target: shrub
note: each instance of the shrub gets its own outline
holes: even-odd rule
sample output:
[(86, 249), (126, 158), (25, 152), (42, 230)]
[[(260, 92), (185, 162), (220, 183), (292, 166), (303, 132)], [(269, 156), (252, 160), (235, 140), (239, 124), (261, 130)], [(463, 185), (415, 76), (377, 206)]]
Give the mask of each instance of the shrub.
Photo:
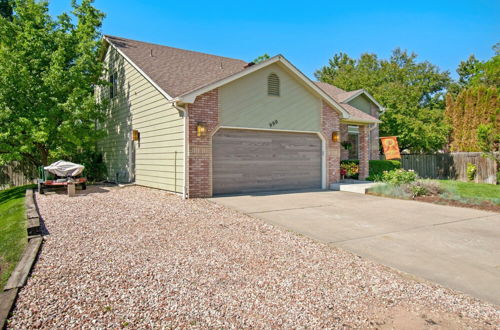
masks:
[(475, 176), (477, 171), (477, 167), (473, 164), (471, 163), (467, 163), (466, 174), (467, 172), (467, 177), (469, 181), (474, 181)]
[(405, 190), (403, 186), (399, 185), (387, 184), (378, 184), (368, 189), (369, 193), (372, 194), (391, 197), (404, 199), (408, 199), (410, 197), (406, 190)]
[(382, 181), (388, 183), (396, 185), (407, 184), (414, 181), (418, 178), (417, 174), (412, 170), (396, 169), (397, 170), (388, 171), (384, 171), (382, 175)]
[(369, 172), (370, 176), (379, 174), (380, 175), (385, 171), (390, 171), (392, 170), (401, 168), (401, 162), (397, 160), (370, 160), (369, 163)]
[(405, 191), (410, 194), (411, 198), (414, 198), (420, 196), (427, 196), (438, 195), (443, 191), (441, 187), (438, 182), (430, 180), (418, 180), (405, 185), (404, 188)]
[(443, 191), (439, 183), (439, 182), (431, 180), (417, 180), (412, 182), (404, 184), (398, 184), (388, 183), (375, 185), (374, 187), (369, 188), (369, 192), (373, 194), (397, 198), (410, 199), (410, 198), (414, 199), (415, 197), (422, 196), (440, 195)]
[[(396, 169), (401, 168), (401, 162), (397, 160), (369, 160), (369, 177), (367, 177), (367, 180), (372, 181), (381, 181), (381, 178), (384, 171), (390, 171)], [(345, 160), (341, 161), (341, 168), (342, 164), (353, 163), (359, 165), (359, 160)], [(351, 176), (357, 179), (358, 175)]]
[(373, 181), (381, 181), (383, 172), (386, 171), (390, 171), (396, 169), (401, 168), (401, 162), (396, 160), (370, 160), (369, 163), (369, 176), (366, 180)]
[(375, 174), (371, 175), (366, 179), (369, 181), (381, 182), (382, 180), (382, 175), (383, 173), (379, 174)]
[(414, 198), (418, 196), (423, 196), (427, 194), (427, 190), (424, 186), (409, 184), (411, 185), (408, 185), (407, 192), (412, 196), (410, 197)]
[(92, 151), (86, 151), (79, 154), (75, 157), (70, 158), (70, 161), (84, 165), (85, 167), (83, 174), (90, 182), (96, 182), (104, 179), (106, 175), (107, 170), (105, 164), (103, 160), (103, 156), (101, 153)]

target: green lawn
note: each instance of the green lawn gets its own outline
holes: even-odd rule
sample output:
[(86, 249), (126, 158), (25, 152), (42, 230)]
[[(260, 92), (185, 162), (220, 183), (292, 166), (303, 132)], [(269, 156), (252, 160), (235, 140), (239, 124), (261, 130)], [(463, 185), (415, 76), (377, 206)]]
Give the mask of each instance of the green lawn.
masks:
[(28, 186), (22, 186), (0, 191), (0, 289), (4, 289), (3, 288), (21, 256), (27, 242), (27, 238), (26, 223), (24, 201), (25, 191)]
[(481, 201), (490, 201), (496, 204), (500, 205), (500, 185), (487, 184), (470, 182), (465, 182), (450, 180), (439, 180), (440, 184), (444, 188), (446, 194), (453, 199), (457, 199)]

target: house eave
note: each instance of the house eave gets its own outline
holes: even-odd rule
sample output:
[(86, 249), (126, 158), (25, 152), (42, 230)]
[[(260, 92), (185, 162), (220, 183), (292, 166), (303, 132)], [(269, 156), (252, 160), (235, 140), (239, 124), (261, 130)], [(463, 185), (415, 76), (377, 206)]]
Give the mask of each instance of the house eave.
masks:
[(341, 118), (341, 123), (344, 124), (360, 124), (364, 125), (369, 124), (378, 124), (382, 122), (379, 120), (373, 119), (375, 120), (359, 118), (351, 117), (352, 118), (342, 119)]
[(342, 101), (343, 103), (347, 103), (351, 101), (362, 94), (363, 94), (367, 97), (378, 107), (380, 112), (382, 112), (386, 109), (378, 103), (373, 96), (370, 95), (366, 90), (362, 89), (356, 93), (352, 95), (348, 98)]

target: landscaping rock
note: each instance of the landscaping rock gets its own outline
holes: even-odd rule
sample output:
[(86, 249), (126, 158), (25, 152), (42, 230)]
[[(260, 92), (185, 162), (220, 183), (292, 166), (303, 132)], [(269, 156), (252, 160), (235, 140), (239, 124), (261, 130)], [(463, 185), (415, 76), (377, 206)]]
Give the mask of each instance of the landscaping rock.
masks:
[(36, 195), (37, 201), (49, 234), (28, 283), (21, 291), (9, 326), (16, 329), (39, 327), (44, 328), (183, 328), (187, 327), (208, 328), (341, 328), (389, 328), (439, 326), (451, 328), (495, 328), (500, 322), (500, 310), (495, 306), (438, 285), (415, 279), (342, 250), (319, 243), (202, 199), (183, 200), (178, 196), (159, 190), (137, 187), (118, 188), (92, 186), (68, 202), (65, 194)]

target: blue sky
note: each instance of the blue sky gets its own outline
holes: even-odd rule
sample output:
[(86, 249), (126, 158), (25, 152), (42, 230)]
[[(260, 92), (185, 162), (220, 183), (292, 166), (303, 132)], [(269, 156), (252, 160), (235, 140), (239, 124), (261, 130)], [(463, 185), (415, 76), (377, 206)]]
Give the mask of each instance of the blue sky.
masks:
[[(392, 49), (398, 47), (416, 52), (421, 60), (427, 60), (452, 73), (454, 77), (458, 63), (474, 53), (480, 60), (490, 58), (493, 54), (491, 47), (500, 40), (500, 0), (410, 1), (279, 1), (224, 1), (96, 0), (95, 6), (106, 13), (103, 29), (103, 33), (219, 55), (238, 58), (249, 61), (266, 52), (272, 55), (281, 53), (311, 78), (315, 70), (326, 64), (333, 54), (341, 51), (357, 58), (361, 53), (370, 52), (384, 58), (388, 57)], [(70, 0), (50, 0), (51, 14), (56, 15), (69, 9)]]

